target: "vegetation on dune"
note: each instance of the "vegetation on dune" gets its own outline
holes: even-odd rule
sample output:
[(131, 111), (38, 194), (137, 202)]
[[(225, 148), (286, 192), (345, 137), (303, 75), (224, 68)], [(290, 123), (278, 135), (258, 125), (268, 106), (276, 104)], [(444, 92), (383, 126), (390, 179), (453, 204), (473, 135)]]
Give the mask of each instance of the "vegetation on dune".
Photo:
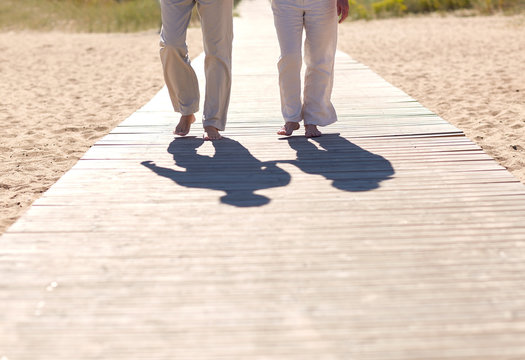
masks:
[[(159, 0), (0, 0), (0, 29), (12, 29), (61, 30), (95, 32), (129, 32), (160, 28), (160, 13)], [(423, 13), (437, 11), (448, 11), (462, 9), (471, 9), (477, 13), (487, 14), (497, 12), (509, 12), (514, 13), (525, 9), (525, 0), (348, 0), (350, 5), (350, 19), (368, 19), (398, 16), (410, 13)], [(192, 17), (193, 24), (198, 24), (198, 15), (195, 10)], [(242, 0), (234, 0), (235, 6)]]
[[(160, 24), (160, 11), (159, 0), (0, 0), (0, 29), (7, 29), (62, 30), (92, 32), (131, 32), (158, 28)], [(195, 9), (192, 18), (193, 24), (198, 23), (198, 15)], [(235, 6), (242, 0), (234, 0)]]
[(129, 32), (155, 28), (159, 26), (160, 20), (160, 12), (158, 0), (0, 0), (0, 27), (10, 29), (25, 29), (48, 30), (58, 29), (62, 30), (96, 32)]
[(349, 0), (350, 8), (350, 17), (354, 19), (367, 19), (400, 16), (406, 14), (413, 14), (435, 12), (437, 11), (442, 12), (464, 9), (469, 9), (478, 14), (491, 14), (496, 12), (511, 13), (521, 12), (525, 7), (525, 0)]

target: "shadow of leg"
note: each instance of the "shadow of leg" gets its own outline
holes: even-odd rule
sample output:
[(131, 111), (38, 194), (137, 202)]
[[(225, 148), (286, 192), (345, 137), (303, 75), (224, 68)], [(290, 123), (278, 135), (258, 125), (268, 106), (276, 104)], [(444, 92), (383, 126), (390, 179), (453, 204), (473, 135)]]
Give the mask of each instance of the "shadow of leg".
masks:
[(266, 205), (271, 201), (268, 197), (254, 193), (258, 190), (289, 185), (290, 175), (285, 171), (276, 166), (275, 163), (265, 163), (257, 159), (243, 146), (238, 142), (228, 138), (212, 143), (215, 149), (215, 153), (213, 157), (200, 155), (196, 152), (204, 141), (196, 138), (177, 138), (168, 146), (168, 152), (172, 154), (176, 165), (186, 169), (186, 171), (177, 171), (173, 169), (160, 167), (151, 161), (145, 161), (141, 163), (157, 174), (170, 179), (179, 185), (190, 188), (198, 188), (222, 191), (227, 193), (219, 199), (226, 204), (239, 207), (250, 207)]
[[(390, 162), (381, 156), (372, 153), (363, 149), (337, 134), (328, 134), (311, 140), (301, 137), (287, 138), (289, 144), (297, 153), (296, 161), (290, 161), (305, 173), (321, 175), (332, 182), (332, 186), (338, 189), (346, 191), (366, 191), (378, 188), (381, 182), (390, 178), (394, 174), (394, 170)], [(318, 144), (322, 149), (314, 144)]]

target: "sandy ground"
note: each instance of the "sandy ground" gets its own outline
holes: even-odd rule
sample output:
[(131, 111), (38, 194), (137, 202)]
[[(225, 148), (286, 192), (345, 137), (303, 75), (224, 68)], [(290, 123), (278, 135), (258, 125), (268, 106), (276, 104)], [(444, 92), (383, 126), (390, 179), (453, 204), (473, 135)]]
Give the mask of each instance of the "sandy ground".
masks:
[[(10, 33), (0, 33), (0, 123), (2, 128), (0, 134), (0, 235), (37, 198), (55, 182), (100, 138), (152, 98), (163, 87), (162, 71), (158, 54), (158, 34), (154, 31), (145, 33), (129, 34)], [(190, 54), (194, 56), (202, 51), (199, 29), (190, 29), (188, 41), (190, 45)]]
[(363, 21), (347, 23), (340, 27), (339, 48), (350, 54), (356, 60), (367, 65), (384, 78), (457, 127), (463, 130), (468, 137), (477, 143), (489, 154), (525, 184), (525, 15), (509, 17), (500, 16), (482, 17), (435, 16), (428, 16), (367, 22)]
[[(0, 235), (37, 198), (77, 161), (89, 147), (151, 98), (164, 85), (158, 54), (158, 35), (153, 32), (133, 34), (0, 33), (0, 166)], [(347, 23), (340, 27), (340, 48), (371, 68), (438, 114), (461, 129), (525, 183), (525, 23), (525, 16), (505, 17), (500, 16), (471, 18), (426, 16), (410, 18)], [(189, 36), (190, 52), (193, 57), (201, 51), (200, 29), (191, 29)]]

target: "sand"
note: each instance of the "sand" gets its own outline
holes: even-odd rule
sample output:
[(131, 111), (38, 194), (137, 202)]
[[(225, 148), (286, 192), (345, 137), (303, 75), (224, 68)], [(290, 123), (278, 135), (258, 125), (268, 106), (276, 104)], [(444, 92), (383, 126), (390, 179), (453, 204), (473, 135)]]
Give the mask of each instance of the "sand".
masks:
[[(158, 35), (156, 31), (135, 34), (90, 34), (17, 32), (0, 33), (0, 122), (2, 129), (0, 135), (0, 234), (21, 215), (26, 208), (75, 164), (80, 157), (99, 139), (153, 97), (164, 85), (158, 51)], [(200, 29), (192, 28), (189, 33), (190, 55), (195, 56), (202, 51)]]
[[(151, 98), (164, 85), (158, 54), (158, 34), (152, 31), (138, 34), (74, 34), (54, 32), (50, 33), (0, 33), (0, 115), (0, 234), (21, 215), (24, 210), (76, 162), (89, 147)], [(459, 17), (424, 16), (409, 18), (347, 23), (340, 27), (339, 47), (357, 60), (369, 66), (383, 77), (462, 130), (525, 184), (525, 36), (525, 16)], [(189, 36), (190, 52), (193, 57), (202, 50), (199, 29), (191, 29)]]
[(460, 129), (521, 181), (525, 183), (525, 15), (508, 17), (502, 16), (466, 17), (429, 15), (367, 22), (363, 21), (347, 23), (340, 27), (339, 48), (348, 53), (356, 60), (365, 64), (391, 83), (400, 88), (431, 110)]

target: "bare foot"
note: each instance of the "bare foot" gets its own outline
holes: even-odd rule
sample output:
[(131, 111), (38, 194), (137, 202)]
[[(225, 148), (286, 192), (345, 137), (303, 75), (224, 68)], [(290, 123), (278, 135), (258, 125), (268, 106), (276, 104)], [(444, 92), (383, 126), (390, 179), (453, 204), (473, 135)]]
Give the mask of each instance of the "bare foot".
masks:
[(318, 130), (316, 125), (305, 125), (305, 137), (310, 138), (314, 137), (318, 137), (322, 135), (322, 133)]
[(185, 115), (181, 116), (179, 123), (176, 127), (173, 133), (176, 135), (183, 136), (187, 135), (189, 133), (191, 126), (195, 121), (195, 117), (192, 113), (191, 115)]
[(279, 135), (283, 135), (288, 136), (292, 135), (293, 131), (297, 130), (300, 126), (299, 123), (295, 122), (286, 122), (284, 126), (276, 133)]
[(222, 136), (220, 134), (218, 129), (212, 126), (205, 126), (204, 129), (203, 139), (206, 140), (218, 140), (222, 139)]

